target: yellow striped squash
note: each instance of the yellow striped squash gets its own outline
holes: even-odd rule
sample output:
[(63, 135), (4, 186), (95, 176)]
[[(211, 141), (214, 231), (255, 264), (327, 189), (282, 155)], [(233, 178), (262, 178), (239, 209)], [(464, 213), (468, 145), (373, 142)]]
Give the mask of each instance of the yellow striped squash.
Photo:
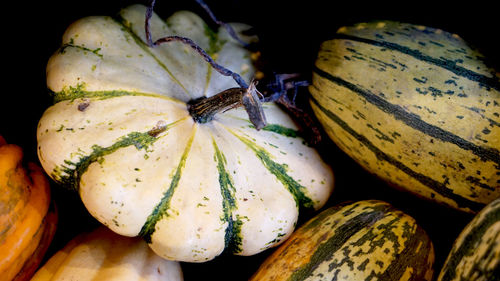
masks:
[(473, 280), (477, 281), (496, 280), (500, 280), (500, 198), (491, 202), (474, 217), (461, 232), (455, 241), (438, 277), (437, 281), (464, 280)]
[[(47, 83), (55, 98), (55, 103), (45, 111), (39, 123), (37, 135), (39, 159), (43, 167), (56, 182), (73, 187), (80, 195), (91, 215), (117, 233), (128, 236), (142, 236), (156, 253), (167, 259), (194, 262), (203, 262), (214, 258), (225, 249), (240, 255), (253, 255), (280, 243), (294, 230), (300, 207), (318, 209), (326, 202), (333, 188), (333, 173), (321, 159), (318, 153), (298, 136), (298, 129), (291, 118), (274, 103), (263, 104), (268, 125), (257, 132), (242, 107), (217, 114), (212, 121), (203, 124), (195, 122), (188, 112), (187, 103), (202, 97), (209, 97), (229, 88), (238, 87), (231, 77), (223, 76), (214, 70), (189, 46), (177, 42), (151, 47), (146, 44), (144, 26), (146, 7), (134, 5), (121, 10), (118, 19), (100, 16), (88, 17), (73, 23), (64, 34), (62, 47), (50, 59), (47, 66)], [(178, 35), (190, 38), (205, 50), (221, 65), (239, 73), (248, 81), (254, 73), (250, 52), (230, 37), (224, 27), (215, 33), (196, 14), (181, 10), (164, 21), (154, 14), (150, 21), (153, 39), (171, 35)], [(232, 24), (237, 33), (249, 27), (243, 24)]]
[(336, 205), (325, 210), (296, 230), (288, 240), (284, 243), (267, 258), (250, 280), (254, 281), (261, 280), (288, 281), (311, 280), (319, 281), (328, 280), (382, 280), (386, 281), (399, 280), (431, 280), (433, 274), (434, 252), (432, 243), (426, 233), (416, 222), (412, 217), (396, 209), (386, 202), (375, 200), (365, 200), (356, 202)]
[(104, 227), (100, 227), (88, 233), (83, 233), (74, 238), (58, 251), (36, 272), (31, 281), (61, 281), (65, 280), (80, 281), (109, 281), (113, 280), (128, 281), (182, 281), (184, 276), (179, 262), (165, 260), (154, 253), (142, 239), (121, 236)]
[(495, 71), (485, 66), (482, 56), (457, 35), (433, 28), (389, 21), (380, 21), (353, 25), (340, 28), (334, 38), (322, 43), (314, 68), (312, 84), (310, 88), (312, 96), (311, 103), (316, 115), (333, 141), (364, 168), (392, 185), (463, 211), (475, 213), (500, 195), (500, 83)]

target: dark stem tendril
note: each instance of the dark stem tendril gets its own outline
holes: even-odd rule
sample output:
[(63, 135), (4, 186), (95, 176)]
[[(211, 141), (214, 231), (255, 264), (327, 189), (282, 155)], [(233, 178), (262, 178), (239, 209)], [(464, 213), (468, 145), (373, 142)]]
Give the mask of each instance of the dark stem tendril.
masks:
[(225, 28), (231, 37), (233, 38), (241, 44), (246, 47), (250, 46), (249, 45), (249, 44), (240, 39), (239, 37), (234, 30), (230, 25), (224, 22), (217, 19), (209, 7), (204, 1), (200, 0), (195, 0), (209, 15), (214, 22), (219, 25)]
[[(305, 80), (298, 80), (301, 74), (295, 73), (289, 74), (275, 74), (272, 80), (267, 83), (263, 92), (265, 96), (262, 100), (262, 102), (275, 102), (282, 105), (298, 122), (300, 127), (305, 135), (305, 137), (310, 145), (316, 145), (320, 143), (321, 139), (321, 131), (311, 114), (296, 106), (295, 101), (300, 87), (307, 87), (310, 83)], [(289, 93), (291, 90), (291, 100), (289, 97)]]
[[(301, 126), (310, 132), (309, 143), (316, 144), (321, 140), (320, 131), (309, 114), (295, 105), (295, 98), (299, 88), (310, 84), (306, 81), (294, 81), (300, 75), (296, 74), (276, 74), (273, 80), (265, 86), (266, 93), (270, 93), (264, 96), (257, 90), (256, 85), (253, 81), (248, 85), (240, 75), (218, 64), (199, 46), (194, 41), (189, 38), (175, 35), (164, 37), (153, 41), (150, 29), (150, 20), (153, 14), (153, 9), (155, 4), (155, 0), (151, 0), (146, 12), (145, 27), (146, 42), (148, 46), (152, 48), (161, 44), (171, 42), (180, 42), (189, 46), (195, 51), (220, 74), (233, 78), (240, 87), (228, 89), (208, 98), (204, 97), (188, 102), (188, 109), (195, 122), (204, 123), (211, 121), (217, 112), (223, 112), (236, 107), (243, 106), (248, 114), (250, 120), (257, 130), (263, 129), (267, 123), (262, 106), (262, 102), (276, 102), (284, 106), (299, 122)], [(209, 15), (216, 23), (224, 27), (232, 37), (245, 47), (249, 45), (240, 39), (230, 25), (218, 20), (203, 0), (195, 0)], [(293, 90), (291, 99), (287, 96), (290, 90)]]

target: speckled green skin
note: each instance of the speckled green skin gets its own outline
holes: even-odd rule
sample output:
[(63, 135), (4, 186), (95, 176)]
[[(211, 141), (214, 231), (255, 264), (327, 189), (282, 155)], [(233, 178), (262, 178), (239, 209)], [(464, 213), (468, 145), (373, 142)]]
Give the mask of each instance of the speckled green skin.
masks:
[(364, 168), (394, 186), (465, 212), (475, 213), (494, 199), (500, 196), (500, 82), (495, 71), (486, 66), (481, 55), (471, 48), (457, 35), (433, 28), (389, 21), (380, 21), (347, 26), (339, 29), (335, 37), (322, 44), (314, 67), (313, 82), (310, 88), (312, 96), (311, 103), (316, 115), (333, 141)]
[(414, 219), (384, 202), (373, 200), (361, 201), (341, 204), (328, 208), (307, 222), (293, 233), (288, 240), (267, 258), (250, 280), (300, 281), (305, 280), (325, 281), (330, 280), (432, 280), (434, 256), (433, 244), (423, 229), (417, 225)]

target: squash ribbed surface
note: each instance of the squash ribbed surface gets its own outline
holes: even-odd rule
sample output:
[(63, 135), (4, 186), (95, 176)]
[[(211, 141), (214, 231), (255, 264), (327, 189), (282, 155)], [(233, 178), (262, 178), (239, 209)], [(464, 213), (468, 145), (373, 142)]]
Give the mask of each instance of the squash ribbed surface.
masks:
[[(47, 84), (54, 93), (56, 102), (44, 112), (38, 127), (38, 156), (45, 170), (55, 181), (72, 187), (79, 192), (86, 207), (94, 217), (117, 233), (128, 236), (142, 236), (158, 254), (167, 259), (195, 262), (210, 260), (226, 249), (241, 255), (252, 255), (278, 244), (291, 233), (296, 223), (300, 206), (317, 209), (325, 203), (333, 188), (332, 170), (322, 161), (317, 152), (297, 136), (297, 128), (292, 120), (274, 104), (263, 104), (269, 125), (259, 131), (255, 130), (243, 109), (233, 109), (215, 116), (214, 120), (205, 124), (196, 124), (187, 111), (187, 102), (200, 97), (213, 95), (223, 90), (238, 86), (231, 78), (220, 75), (188, 46), (175, 42), (151, 48), (144, 43), (144, 6), (135, 5), (122, 10), (118, 20), (108, 17), (87, 17), (72, 24), (64, 35), (62, 48), (50, 58), (47, 68)], [(195, 14), (181, 10), (164, 21), (154, 14), (151, 20), (152, 40), (169, 35), (178, 35), (190, 38), (208, 52), (219, 64), (241, 74), (248, 82), (254, 71), (249, 52), (233, 40), (222, 27), (218, 33), (214, 32)], [(242, 24), (232, 24), (237, 33), (249, 27)]]
[(377, 175), (391, 184), (425, 197), (467, 212), (478, 212), (485, 205), (500, 195), (500, 83), (495, 71), (486, 67), (481, 56), (456, 35), (438, 29), (395, 22), (381, 22), (363, 23), (339, 29), (335, 38), (322, 44), (314, 67), (311, 104), (317, 116), (330, 137), (338, 146), (367, 170)]

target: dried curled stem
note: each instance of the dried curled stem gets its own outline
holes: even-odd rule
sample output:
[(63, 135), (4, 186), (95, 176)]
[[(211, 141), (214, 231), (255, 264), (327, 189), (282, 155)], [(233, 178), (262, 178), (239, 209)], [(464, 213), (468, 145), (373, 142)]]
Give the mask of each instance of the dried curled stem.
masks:
[(239, 37), (231, 26), (231, 25), (217, 19), (211, 10), (205, 2), (201, 0), (195, 0), (209, 15), (215, 23), (225, 28), (231, 37), (238, 41), (241, 44), (246, 47), (250, 45), (239, 38)]
[[(207, 62), (217, 71), (221, 74), (225, 76), (229, 76), (233, 78), (240, 87), (244, 88), (248, 88), (248, 85), (239, 74), (228, 69), (218, 64), (198, 45), (194, 41), (189, 38), (175, 35), (169, 36), (164, 37), (153, 41), (150, 29), (150, 20), (152, 16), (154, 7), (156, 0), (151, 0), (150, 4), (147, 8), (146, 12), (145, 25), (146, 42), (148, 46), (153, 47), (163, 44), (163, 43), (174, 42), (174, 41), (181, 42), (189, 46), (194, 50)], [(217, 20), (211, 11), (208, 7), (204, 2), (200, 0), (196, 0), (210, 15), (218, 24), (222, 24), (234, 38), (241, 42), (245, 43), (239, 39), (235, 32), (231, 27), (231, 26)]]
[[(150, 20), (153, 14), (153, 9), (155, 4), (155, 0), (151, 0), (146, 12), (145, 26), (146, 42), (149, 47), (153, 47), (170, 42), (180, 42), (189, 46), (195, 51), (220, 74), (233, 78), (240, 87), (228, 89), (211, 97), (194, 100), (188, 103), (188, 109), (191, 115), (196, 122), (203, 123), (211, 121), (217, 112), (223, 112), (236, 107), (243, 106), (248, 114), (250, 120), (257, 130), (263, 129), (267, 123), (262, 106), (262, 102), (277, 102), (283, 105), (301, 123), (302, 127), (309, 131), (311, 135), (309, 143), (314, 144), (320, 141), (320, 137), (319, 130), (309, 115), (295, 105), (295, 98), (298, 87), (308, 85), (307, 81), (288, 81), (297, 78), (297, 74), (279, 74), (274, 77), (275, 79), (265, 86), (267, 92), (271, 93), (264, 96), (257, 90), (256, 85), (253, 81), (248, 85), (238, 73), (232, 71), (217, 63), (199, 46), (194, 41), (189, 38), (175, 35), (167, 36), (153, 41), (150, 29)], [(231, 36), (244, 46), (248, 45), (240, 39), (230, 25), (218, 20), (206, 4), (201, 0), (195, 0), (199, 5), (203, 7), (214, 21), (225, 28)], [(293, 89), (293, 95), (291, 100), (288, 96), (288, 92)]]
[[(256, 88), (253, 82), (249, 86), (239, 74), (228, 69), (218, 64), (198, 45), (192, 40), (186, 37), (173, 35), (164, 37), (153, 41), (150, 30), (150, 20), (153, 14), (153, 8), (156, 0), (152, 0), (146, 11), (145, 28), (146, 38), (148, 46), (153, 47), (170, 42), (180, 42), (189, 46), (194, 50), (219, 73), (225, 76), (232, 77), (240, 87), (226, 90), (213, 97), (194, 101), (188, 105), (188, 109), (191, 115), (197, 122), (203, 123), (212, 120), (215, 113), (243, 105), (249, 116), (250, 120), (258, 131), (267, 124), (259, 95), (261, 95)], [(211, 17), (219, 23), (203, 1), (197, 0), (209, 13)], [(232, 36), (236, 36), (234, 30), (228, 25), (224, 24)]]

